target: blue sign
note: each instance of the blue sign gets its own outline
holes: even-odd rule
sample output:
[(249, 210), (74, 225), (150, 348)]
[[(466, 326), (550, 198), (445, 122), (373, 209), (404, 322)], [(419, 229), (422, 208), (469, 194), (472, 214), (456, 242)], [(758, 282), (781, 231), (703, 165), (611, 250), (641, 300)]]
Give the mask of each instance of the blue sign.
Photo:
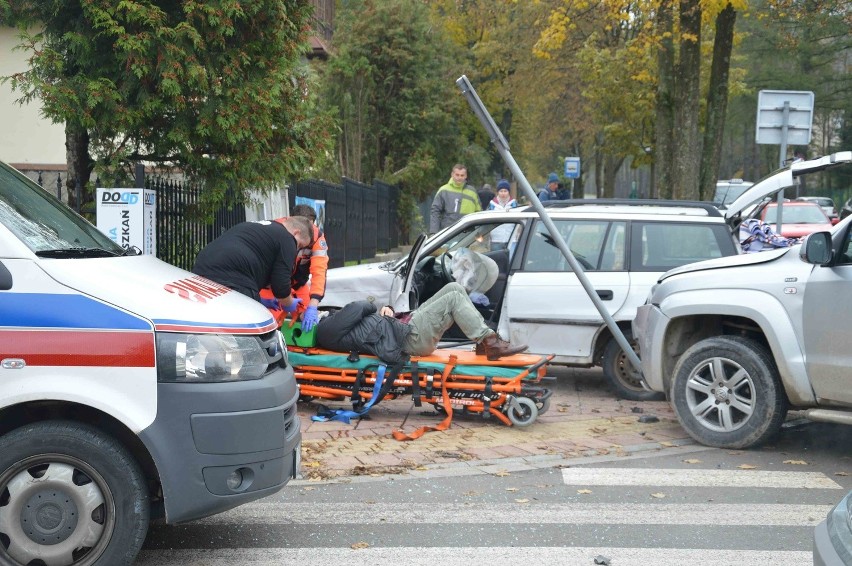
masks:
[(571, 179), (576, 179), (580, 177), (581, 173), (580, 158), (578, 157), (565, 157), (564, 171), (565, 177)]

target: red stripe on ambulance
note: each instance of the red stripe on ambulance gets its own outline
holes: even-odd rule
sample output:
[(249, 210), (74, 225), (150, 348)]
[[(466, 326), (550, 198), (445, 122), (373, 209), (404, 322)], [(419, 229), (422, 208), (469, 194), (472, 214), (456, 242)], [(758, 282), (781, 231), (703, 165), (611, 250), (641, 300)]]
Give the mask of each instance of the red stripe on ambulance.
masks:
[(154, 335), (148, 332), (81, 331), (19, 330), (0, 330), (0, 359), (15, 358), (23, 359), (27, 366), (100, 367), (155, 367), (155, 356)]

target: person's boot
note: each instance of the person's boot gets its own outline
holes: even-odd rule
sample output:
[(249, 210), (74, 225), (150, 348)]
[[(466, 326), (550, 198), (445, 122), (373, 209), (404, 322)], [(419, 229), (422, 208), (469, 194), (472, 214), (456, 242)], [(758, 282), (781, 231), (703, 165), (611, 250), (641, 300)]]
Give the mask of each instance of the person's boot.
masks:
[(499, 358), (523, 352), (529, 347), (525, 345), (519, 345), (513, 346), (510, 342), (503, 340), (496, 332), (488, 335), (476, 344), (475, 353), (478, 355), (485, 355), (489, 361), (499, 360)]

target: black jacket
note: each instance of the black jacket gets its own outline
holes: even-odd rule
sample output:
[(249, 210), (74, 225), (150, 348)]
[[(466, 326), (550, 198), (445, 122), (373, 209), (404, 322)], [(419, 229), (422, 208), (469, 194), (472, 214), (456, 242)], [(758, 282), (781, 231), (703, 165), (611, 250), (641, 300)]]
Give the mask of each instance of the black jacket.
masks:
[(259, 290), (270, 285), (275, 297), (282, 298), (290, 297), (292, 272), (297, 250), (296, 240), (284, 226), (277, 222), (261, 221), (263, 222), (244, 222), (236, 225), (208, 244), (198, 255), (192, 270), (196, 274), (231, 288), (259, 301)]
[(354, 301), (336, 313), (321, 320), (317, 327), (317, 345), (322, 348), (340, 352), (355, 352), (376, 356), (389, 365), (397, 365), (405, 363), (409, 356), (403, 350), (405, 340), (410, 331), (408, 325), (393, 318), (379, 315), (375, 305), (367, 301)]

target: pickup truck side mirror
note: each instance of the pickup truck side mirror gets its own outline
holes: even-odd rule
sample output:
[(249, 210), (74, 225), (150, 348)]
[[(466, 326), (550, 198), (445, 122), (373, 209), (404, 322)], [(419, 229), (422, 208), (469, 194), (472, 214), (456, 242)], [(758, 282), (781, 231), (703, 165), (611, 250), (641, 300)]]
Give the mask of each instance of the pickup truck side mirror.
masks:
[(825, 265), (831, 261), (833, 253), (832, 246), (831, 233), (826, 231), (812, 233), (806, 236), (802, 242), (799, 254), (800, 259), (808, 263), (820, 265)]

